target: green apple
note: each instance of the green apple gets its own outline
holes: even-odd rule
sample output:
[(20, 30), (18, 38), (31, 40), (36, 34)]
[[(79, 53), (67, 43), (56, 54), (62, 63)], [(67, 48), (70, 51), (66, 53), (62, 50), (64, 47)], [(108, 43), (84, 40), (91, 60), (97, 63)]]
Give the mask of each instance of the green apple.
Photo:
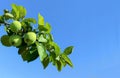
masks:
[(21, 31), (22, 26), (21, 28), (21, 23), (18, 21), (12, 21), (14, 22), (10, 24), (10, 28), (12, 32), (16, 32), (17, 33), (20, 29)]
[(9, 36), (8, 35), (4, 35), (1, 37), (1, 41), (2, 45), (9, 47), (12, 45), (9, 43)]
[(11, 45), (16, 46), (16, 47), (21, 45), (22, 44), (22, 40), (21, 36), (17, 35), (12, 35), (11, 37), (10, 35), (9, 41)]
[(24, 39), (25, 43), (27, 43), (29, 45), (33, 44), (36, 40), (36, 33), (32, 32), (29, 32), (25, 34)]

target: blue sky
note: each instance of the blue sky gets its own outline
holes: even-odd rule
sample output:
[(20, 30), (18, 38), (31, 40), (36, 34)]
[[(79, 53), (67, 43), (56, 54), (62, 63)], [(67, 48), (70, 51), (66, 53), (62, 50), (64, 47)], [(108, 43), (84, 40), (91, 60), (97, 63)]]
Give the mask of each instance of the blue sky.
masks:
[[(26, 0), (25, 1), (21, 0), (2, 0), (0, 6), (0, 14), (3, 14), (3, 9), (11, 9), (10, 5), (13, 3), (20, 5), (23, 5), (27, 10), (27, 16), (25, 17), (32, 17), (37, 19), (38, 12), (39, 13), (40, 13), (44, 16), (45, 20), (45, 21), (49, 22), (52, 26), (52, 33), (56, 42), (60, 45), (62, 50), (66, 47), (70, 45), (72, 45), (75, 47), (72, 54), (71, 53), (70, 57), (74, 65), (74, 68), (70, 68), (69, 66), (66, 67), (60, 72), (57, 71), (56, 68), (51, 65), (49, 65), (47, 69), (43, 70), (43, 68), (41, 64), (39, 59), (35, 60), (34, 62), (28, 63), (22, 61), (21, 57), (17, 54), (17, 49), (13, 47), (9, 48), (5, 47), (0, 44), (0, 78), (75, 78), (73, 77), (82, 78), (120, 78), (120, 1), (118, 0), (28, 0), (30, 1)], [(3, 31), (3, 27), (1, 27), (0, 30), (1, 33), (0, 36), (7, 34)]]

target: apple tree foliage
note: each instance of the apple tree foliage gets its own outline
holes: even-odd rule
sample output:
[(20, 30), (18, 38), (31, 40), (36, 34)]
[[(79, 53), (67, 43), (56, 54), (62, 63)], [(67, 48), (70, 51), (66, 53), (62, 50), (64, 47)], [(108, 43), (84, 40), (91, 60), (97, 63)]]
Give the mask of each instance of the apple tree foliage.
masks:
[[(47, 22), (44, 21), (44, 17), (40, 14), (38, 14), (38, 21), (35, 20), (37, 19), (31, 18), (26, 18), (26, 10), (23, 6), (15, 5), (17, 4), (12, 4), (12, 10), (10, 10), (10, 11), (6, 9), (4, 10), (4, 14), (0, 16), (0, 26), (4, 26), (5, 28), (6, 34), (2, 36), (0, 40), (2, 44), (3, 45), (7, 47), (11, 47), (12, 46), (18, 48), (18, 54), (22, 56), (23, 61), (31, 62), (38, 58), (39, 57), (42, 64), (44, 68), (44, 69), (51, 63), (55, 66), (57, 67), (58, 71), (61, 71), (62, 67), (65, 67), (66, 65), (70, 65), (68, 66), (73, 67), (73, 65), (71, 61), (68, 56), (68, 55), (72, 53), (73, 47), (74, 46), (70, 46), (64, 49), (63, 53), (57, 43), (55, 43), (53, 37), (51, 33), (51, 25)], [(34, 27), (37, 26), (36, 28)]]

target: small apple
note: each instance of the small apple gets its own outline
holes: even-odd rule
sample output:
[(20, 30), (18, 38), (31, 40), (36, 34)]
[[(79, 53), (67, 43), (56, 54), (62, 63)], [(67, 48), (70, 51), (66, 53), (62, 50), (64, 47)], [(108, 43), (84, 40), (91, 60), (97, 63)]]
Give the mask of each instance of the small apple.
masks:
[(12, 32), (16, 32), (17, 33), (20, 29), (21, 31), (22, 26), (21, 28), (21, 23), (18, 21), (12, 21), (14, 22), (10, 24), (10, 28)]
[(27, 43), (29, 45), (33, 44), (36, 40), (36, 33), (32, 32), (29, 32), (25, 34), (24, 39), (25, 43)]
[(9, 43), (9, 36), (8, 35), (4, 35), (1, 37), (1, 41), (2, 45), (9, 47), (12, 45)]
[(21, 36), (17, 35), (12, 35), (11, 37), (10, 35), (9, 41), (11, 45), (16, 46), (16, 47), (21, 45), (22, 44), (22, 40)]

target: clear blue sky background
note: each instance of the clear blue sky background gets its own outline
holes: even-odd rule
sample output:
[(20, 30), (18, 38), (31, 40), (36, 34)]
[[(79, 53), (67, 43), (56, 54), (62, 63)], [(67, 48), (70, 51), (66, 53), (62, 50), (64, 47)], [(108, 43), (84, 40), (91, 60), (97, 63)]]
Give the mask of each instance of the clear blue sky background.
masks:
[[(37, 19), (37, 15), (39, 12), (44, 16), (45, 20), (51, 24), (53, 29), (52, 30), (52, 34), (54, 35), (55, 41), (56, 42), (60, 45), (62, 50), (66, 47), (70, 45), (72, 45), (75, 47), (73, 52), (70, 56), (71, 59), (74, 65), (74, 68), (70, 68), (69, 65), (60, 72), (57, 71), (56, 68), (51, 65), (49, 65), (47, 69), (43, 71), (43, 68), (41, 64), (39, 59), (35, 60), (34, 62), (28, 63), (22, 61), (21, 57), (17, 54), (17, 49), (12, 47), (10, 48), (5, 47), (0, 44), (0, 78), (75, 78), (73, 77), (80, 78), (120, 78), (120, 1), (118, 0), (1, 0), (0, 3), (0, 14), (3, 14), (3, 9), (7, 8), (11, 10), (10, 4), (15, 3), (19, 5), (23, 5), (27, 10), (27, 16), (25, 17), (32, 17)], [(0, 29), (0, 36), (7, 33), (3, 32), (3, 27), (2, 26)]]

